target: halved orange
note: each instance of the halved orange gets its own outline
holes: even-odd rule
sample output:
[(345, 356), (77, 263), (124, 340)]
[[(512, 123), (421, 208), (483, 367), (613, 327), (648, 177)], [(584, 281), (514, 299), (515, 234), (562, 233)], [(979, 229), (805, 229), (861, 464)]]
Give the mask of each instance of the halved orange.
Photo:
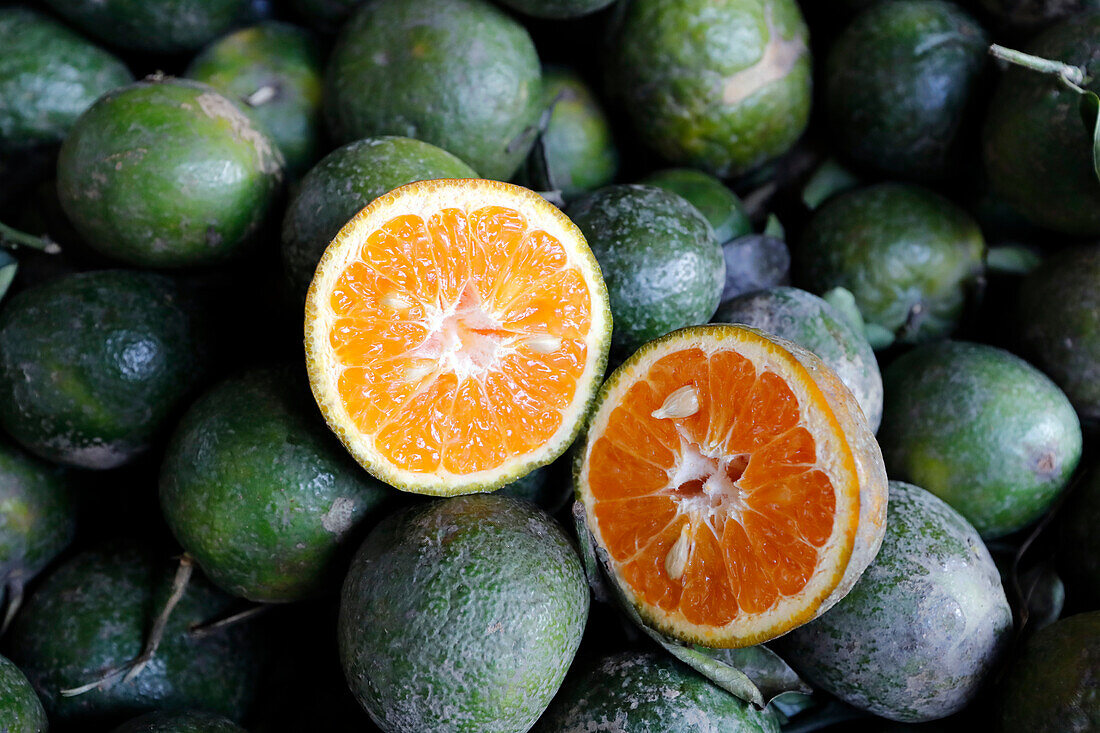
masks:
[(820, 358), (789, 342), (745, 326), (711, 325), (682, 329), (647, 344), (617, 369), (600, 391), (577, 469), (577, 489), (589, 531), (623, 596), (651, 627), (677, 639), (709, 647), (742, 647), (764, 642), (815, 618), (845, 595), (876, 554), (885, 530), (887, 479), (879, 448), (854, 397)]
[(579, 229), (553, 205), (527, 189), (506, 183), (476, 179), (446, 179), (407, 184), (375, 200), (344, 226), (322, 256), (308, 294), (305, 316), (305, 343), (310, 384), (326, 421), (354, 457), (372, 474), (400, 489), (424, 494), (447, 495), (493, 490), (558, 457), (576, 437), (605, 369), (611, 326), (608, 298), (599, 267)]

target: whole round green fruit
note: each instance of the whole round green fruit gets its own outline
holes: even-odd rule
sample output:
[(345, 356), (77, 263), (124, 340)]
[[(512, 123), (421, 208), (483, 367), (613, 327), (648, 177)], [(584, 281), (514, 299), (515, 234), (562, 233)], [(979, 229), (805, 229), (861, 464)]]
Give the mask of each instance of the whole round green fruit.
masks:
[(182, 294), (173, 280), (159, 275), (128, 271), (96, 271), (62, 276), (17, 294), (5, 303), (0, 315), (0, 426), (28, 450), (51, 461), (84, 468), (107, 469), (127, 463), (145, 451), (199, 379), (207, 364), (197, 324), (182, 302)]
[(56, 12), (81, 30), (112, 45), (132, 50), (154, 53), (181, 53), (195, 50), (228, 31), (239, 21), (248, 16), (249, 0), (45, 0), (47, 4)]
[(659, 170), (643, 179), (639, 183), (664, 189), (679, 195), (698, 209), (708, 220), (715, 232), (718, 241), (723, 244), (733, 239), (753, 233), (752, 225), (740, 199), (717, 178), (698, 170), (685, 168)]
[(546, 713), (535, 727), (532, 733), (580, 733), (585, 731), (618, 730), (634, 733), (693, 733), (708, 732), (741, 733), (779, 733), (779, 724), (771, 710), (758, 710), (718, 687), (669, 656), (652, 652), (629, 651), (599, 658), (572, 672)]
[(1090, 245), (1062, 251), (1049, 257), (1034, 271), (1025, 278), (1019, 290), (1018, 311), (1020, 343), (1028, 358), (1050, 376), (1066, 394), (1084, 421), (1100, 421), (1100, 251)]
[(579, 645), (589, 608), (589, 592), (575, 548), (560, 527), (546, 514), (527, 502), (493, 495), (471, 495), (421, 504), (385, 519), (368, 536), (352, 564), (343, 589), (338, 627), (341, 658), (350, 689), (377, 724), (387, 731), (413, 731), (498, 733), (528, 730), (547, 707), (561, 683)]
[(644, 143), (675, 164), (701, 168), (724, 178), (745, 173), (788, 151), (806, 129), (811, 101), (811, 62), (806, 25), (796, 0), (635, 0), (625, 6), (608, 59), (609, 87), (621, 100), (637, 134)]
[(1082, 438), (1079, 420), (1065, 395), (1041, 372), (1010, 353), (991, 346), (947, 341), (921, 346), (893, 362), (884, 372), (885, 409), (878, 437), (889, 474), (898, 479), (918, 483), (947, 502), (969, 520), (984, 538), (996, 538), (1021, 529), (1042, 516), (1066, 485), (1081, 456)]
[(830, 199), (813, 214), (792, 257), (795, 264), (795, 283), (819, 295), (839, 286), (851, 291), (864, 321), (885, 330), (902, 343), (915, 343), (948, 335), (957, 327), (968, 297), (982, 275), (985, 245), (980, 229), (969, 214), (937, 194), (917, 186), (887, 183), (847, 192)]
[(883, 395), (882, 379), (873, 350), (862, 333), (858, 332), (827, 302), (805, 291), (789, 287), (777, 287), (740, 296), (722, 304), (712, 320), (717, 322), (746, 324), (786, 339), (814, 353), (831, 368), (856, 398), (872, 430), (876, 430), (881, 420)]
[(178, 267), (220, 262), (240, 252), (267, 216), (283, 179), (283, 158), (269, 138), (234, 103), (210, 87), (190, 80), (168, 80), (136, 83), (107, 93), (80, 117), (62, 146), (58, 164), (58, 193), (64, 211), (86, 243), (107, 256), (145, 267)]
[[(1064, 86), (1056, 77), (1014, 66), (1005, 71), (989, 106), (983, 134), (983, 154), (990, 185), (1015, 209), (1037, 225), (1067, 234), (1089, 236), (1100, 234), (1100, 184), (1092, 162), (1092, 134), (1081, 121), (1080, 94)], [(1047, 29), (1022, 49), (1032, 55), (1081, 67), (1085, 75), (1084, 89), (1100, 93), (1100, 11), (1074, 15)]]
[(8, 733), (45, 733), (48, 729), (48, 720), (41, 702), (24, 674), (7, 658), (0, 656), (0, 729)]
[(81, 687), (100, 679), (105, 671), (123, 667), (141, 652), (151, 624), (166, 602), (175, 572), (144, 546), (123, 542), (114, 542), (83, 551), (50, 573), (30, 596), (9, 632), (10, 657), (26, 674), (53, 720), (86, 724), (161, 709), (198, 708), (240, 719), (252, 700), (258, 672), (258, 639), (251, 624), (241, 623), (199, 638), (189, 628), (218, 617), (230, 609), (234, 600), (211, 587), (200, 577), (193, 577), (170, 619), (154, 659), (131, 680), (118, 679), (75, 696), (64, 696), (60, 691)]
[(0, 103), (0, 153), (25, 150), (36, 146), (60, 144), (78, 117), (101, 95), (117, 87), (129, 84), (133, 78), (126, 66), (118, 59), (55, 21), (35, 11), (19, 6), (0, 8)]
[(402, 135), (432, 143), (462, 158), (487, 178), (507, 180), (526, 157), (534, 141), (534, 130), (542, 105), (541, 71), (534, 45), (525, 28), (486, 0), (378, 0), (363, 5), (344, 26), (328, 63), (325, 79), (324, 107), (333, 138), (343, 143), (377, 135)]
[(950, 716), (971, 702), (1009, 644), (1013, 630), (1012, 614), (995, 564), (974, 528), (957, 512), (935, 496), (915, 486), (895, 481), (890, 483), (885, 536), (878, 554), (849, 594), (825, 614), (788, 634), (779, 642), (787, 660), (815, 684), (853, 706), (893, 720), (918, 722)]
[(1007, 672), (1001, 690), (1000, 733), (1087, 733), (1100, 728), (1100, 686), (1096, 683), (1100, 675), (1100, 610), (1065, 618), (1036, 632), (1023, 646), (1022, 650)]
[(198, 400), (182, 419), (171, 440), (161, 469), (160, 496), (162, 511), (177, 540), (214, 582), (231, 593), (261, 602), (293, 601), (322, 593), (338, 579), (340, 554), (358, 524), (390, 496), (390, 491), (359, 468), (323, 424), (303, 378), (288, 368), (254, 370), (221, 383)]
[(214, 42), (193, 59), (186, 72), (186, 76), (209, 85), (227, 97), (241, 103), (242, 108), (275, 143), (285, 158), (287, 173), (298, 177), (320, 158), (323, 133), (321, 115), (322, 72), (320, 50), (311, 35), (304, 30), (285, 23), (270, 21), (237, 31)]
[(328, 245), (343, 226), (360, 210), (376, 198), (400, 186), (420, 180), (443, 178), (476, 178), (477, 173), (457, 157), (431, 144), (405, 137), (376, 137), (353, 142), (330, 153), (302, 178), (288, 205), (282, 228), (282, 261), (292, 291), (304, 299), (318, 262)]
[(825, 71), (825, 99), (833, 137), (841, 151), (861, 165), (887, 176), (924, 180), (939, 179), (960, 170), (964, 158), (964, 134), (969, 128), (969, 114), (990, 43), (979, 23), (954, 3), (938, 0), (897, 0), (878, 4), (860, 15), (841, 33), (830, 50)]
[(581, 230), (599, 263), (606, 283), (614, 322), (611, 350), (620, 357), (627, 356), (646, 342), (678, 328), (707, 322), (717, 309), (725, 278), (725, 265), (721, 248), (709, 223), (699, 211), (678, 195), (655, 187), (638, 185), (614, 185), (600, 189), (577, 200), (568, 207), (567, 213)]

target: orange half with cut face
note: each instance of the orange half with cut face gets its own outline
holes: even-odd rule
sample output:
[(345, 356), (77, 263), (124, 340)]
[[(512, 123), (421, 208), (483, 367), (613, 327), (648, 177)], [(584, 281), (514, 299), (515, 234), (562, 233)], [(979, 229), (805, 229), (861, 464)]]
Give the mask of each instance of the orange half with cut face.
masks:
[(557, 208), (529, 190), (514, 185), (479, 179), (449, 179), (411, 183), (374, 200), (340, 231), (321, 259), (307, 297), (305, 331), (307, 366), (314, 395), (328, 423), (354, 457), (375, 476), (400, 489), (424, 494), (451, 495), (494, 489), (559, 456), (573, 440), (589, 408), (605, 366), (612, 322), (607, 295), (598, 265), (578, 228)]
[(577, 489), (589, 530), (623, 596), (651, 626), (675, 638), (710, 647), (743, 647), (767, 641), (811, 620), (844, 596), (876, 554), (885, 529), (887, 478), (878, 446), (854, 397), (819, 358), (787, 341), (744, 326), (711, 325), (679, 330), (646, 345), (622, 365), (601, 389), (577, 469)]

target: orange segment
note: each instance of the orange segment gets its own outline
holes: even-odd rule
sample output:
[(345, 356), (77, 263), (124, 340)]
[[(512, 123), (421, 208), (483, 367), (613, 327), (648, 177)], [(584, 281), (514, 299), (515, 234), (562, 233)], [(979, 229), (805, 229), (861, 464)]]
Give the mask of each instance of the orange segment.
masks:
[(885, 472), (870, 431), (849, 392), (837, 392), (815, 356), (743, 326), (706, 326), (681, 330), (647, 345), (619, 368), (602, 389), (578, 472), (578, 490), (594, 540), (605, 550), (610, 572), (628, 599), (652, 625), (679, 639), (712, 646), (745, 646), (767, 640), (815, 617), (843, 595), (876, 552), (885, 526), (880, 510), (886, 490)]
[(406, 491), (444, 495), (491, 490), (559, 456), (576, 434), (602, 374), (610, 332), (610, 312), (600, 271), (580, 232), (556, 207), (521, 187), (483, 180), (442, 180), (410, 184), (375, 200), (343, 228), (321, 259), (305, 307), (307, 363), (314, 394), (327, 421), (356, 459), (375, 475)]

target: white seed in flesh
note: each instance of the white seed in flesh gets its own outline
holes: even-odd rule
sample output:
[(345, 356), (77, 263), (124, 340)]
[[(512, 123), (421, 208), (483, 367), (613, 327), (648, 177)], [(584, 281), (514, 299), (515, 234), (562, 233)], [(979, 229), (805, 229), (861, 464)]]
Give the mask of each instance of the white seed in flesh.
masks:
[(671, 393), (665, 400), (661, 407), (651, 413), (652, 417), (659, 419), (674, 419), (685, 418), (695, 414), (699, 409), (698, 391), (693, 385), (686, 385)]
[(684, 572), (690, 552), (691, 536), (690, 532), (691, 522), (686, 522), (682, 525), (679, 537), (665, 557), (665, 568), (670, 578), (674, 580), (679, 580)]

